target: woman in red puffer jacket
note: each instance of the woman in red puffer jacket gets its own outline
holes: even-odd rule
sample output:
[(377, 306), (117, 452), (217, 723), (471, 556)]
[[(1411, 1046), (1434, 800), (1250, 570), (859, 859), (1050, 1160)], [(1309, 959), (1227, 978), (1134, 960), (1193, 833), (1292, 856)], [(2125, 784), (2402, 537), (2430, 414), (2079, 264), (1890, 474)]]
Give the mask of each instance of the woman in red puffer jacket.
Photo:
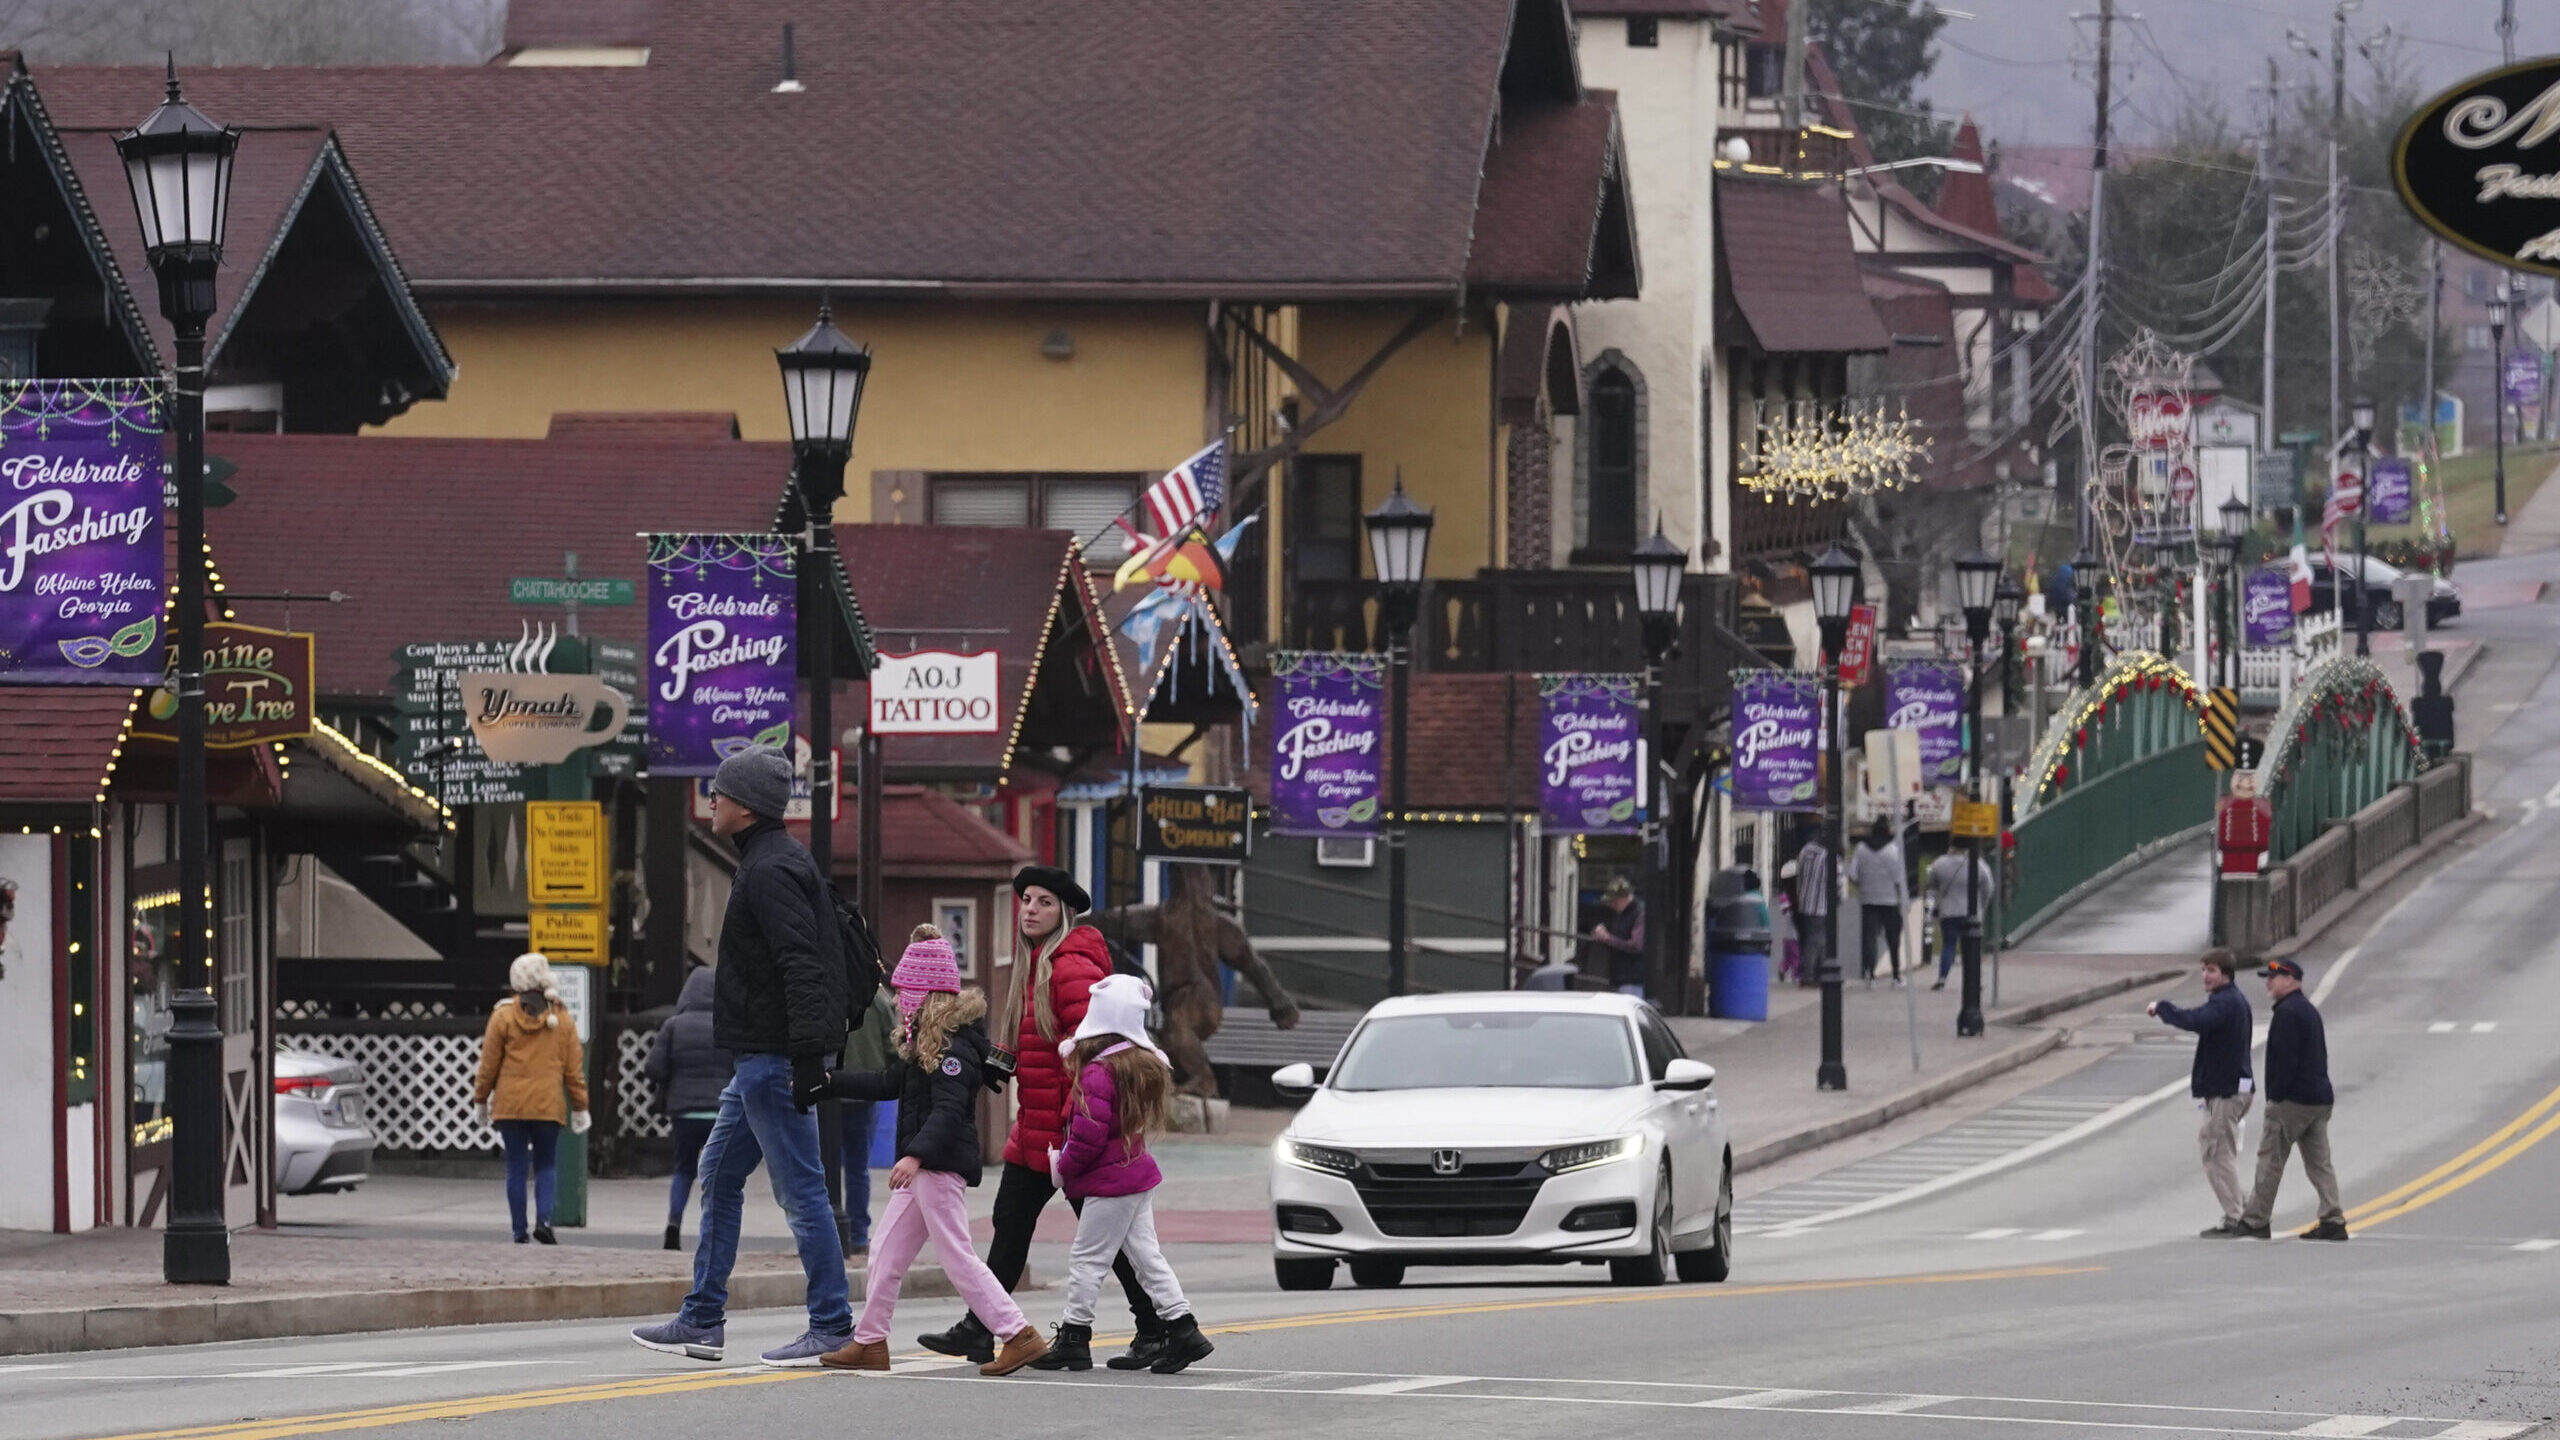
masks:
[[(1019, 933), (1009, 1023), (1000, 1015), (989, 1026), (991, 1034), (1010, 1037), (1016, 1067), (1016, 1116), (1004, 1150), (1004, 1164), (993, 1206), (993, 1235), (985, 1259), (988, 1267), (1009, 1292), (1019, 1284), (1040, 1214), (1057, 1191), (1049, 1172), (1049, 1152), (1064, 1141), (1071, 1079), (1057, 1045), (1083, 1022), (1092, 987), (1112, 971), (1108, 950), (1098, 931), (1074, 922), (1091, 904), (1089, 895), (1065, 870), (1031, 865), (1015, 875)], [(1136, 1336), (1128, 1353), (1109, 1362), (1114, 1369), (1144, 1368), (1160, 1356), (1166, 1331), (1128, 1260), (1121, 1256), (1113, 1266), (1134, 1313)], [(972, 1358), (983, 1364), (994, 1355), (994, 1336), (974, 1313), (948, 1331), (919, 1336), (919, 1343), (939, 1353)], [(1070, 1198), (1070, 1206), (1081, 1213), (1082, 1201)]]

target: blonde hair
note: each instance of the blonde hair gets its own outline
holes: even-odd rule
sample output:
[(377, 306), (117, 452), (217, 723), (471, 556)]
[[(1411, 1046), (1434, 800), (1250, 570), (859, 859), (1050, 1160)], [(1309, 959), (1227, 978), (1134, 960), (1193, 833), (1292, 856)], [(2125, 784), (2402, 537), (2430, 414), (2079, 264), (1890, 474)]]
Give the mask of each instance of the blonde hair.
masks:
[(942, 931), (933, 923), (920, 923), (914, 927), (909, 936), (908, 943), (913, 944), (921, 941), (945, 938)]
[(919, 1008), (912, 1026), (901, 1031), (895, 1042), (898, 1055), (927, 1070), (938, 1066), (946, 1053), (952, 1032), (986, 1014), (987, 1004), (983, 992), (971, 986), (958, 992), (935, 992)]
[[(1082, 1075), (1087, 1066), (1098, 1063), (1110, 1071), (1115, 1085), (1116, 1101), (1113, 1128), (1115, 1140), (1131, 1140), (1160, 1125), (1170, 1100), (1170, 1069), (1152, 1051), (1117, 1034), (1107, 1033), (1084, 1038), (1075, 1044), (1071, 1058), (1071, 1101), (1081, 1110), (1084, 1106)], [(1117, 1053), (1106, 1056), (1101, 1053), (1118, 1044), (1127, 1046)]]

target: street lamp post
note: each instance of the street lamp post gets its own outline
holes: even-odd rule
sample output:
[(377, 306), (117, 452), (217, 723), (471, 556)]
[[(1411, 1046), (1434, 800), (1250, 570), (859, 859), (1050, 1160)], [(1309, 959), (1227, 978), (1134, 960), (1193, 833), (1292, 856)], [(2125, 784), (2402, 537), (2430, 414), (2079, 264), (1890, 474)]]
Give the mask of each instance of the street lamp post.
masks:
[(2250, 504), (2234, 496), (2219, 507), (2222, 543), (2227, 556), (2226, 585), (2225, 683), (2236, 689), (2242, 682), (2240, 655), (2245, 641), (2245, 619), (2242, 593), (2244, 552), (2248, 535), (2253, 526), (2254, 517)]
[(2357, 654), (2361, 657), (2369, 656), (2373, 603), (2367, 541), (2367, 518), (2370, 508), (2370, 478), (2376, 404), (2370, 398), (2359, 396), (2352, 401), (2350, 438), (2356, 456), (2359, 484), (2362, 488), (2356, 515), (2357, 579)]
[(1411, 630), (1418, 617), (1421, 587), (1434, 512), (1414, 504), (1406, 495), (1399, 474), (1389, 499), (1363, 517), (1379, 589), (1380, 621), (1388, 636), (1392, 712), (1389, 761), (1391, 772), (1387, 840), (1389, 893), (1387, 923), (1388, 987), (1391, 997), (1406, 994), (1409, 984), (1409, 936), (1407, 906), (1406, 817), (1408, 782), (1407, 745)]
[(1824, 663), (1823, 717), (1820, 728), (1829, 734), (1823, 835), (1831, 866), (1829, 923), (1835, 930), (1821, 950), (1821, 1056), (1816, 1082), (1820, 1090), (1846, 1090), (1847, 1082), (1843, 1052), (1843, 969), (1837, 941), (1843, 895), (1840, 859), (1843, 848), (1845, 816), (1844, 739), (1840, 713), (1840, 661), (1846, 644), (1850, 612), (1861, 566), (1836, 544), (1808, 567)]
[(1687, 552), (1664, 536), (1658, 516), (1656, 534), (1632, 552), (1631, 567), (1646, 663), (1643, 681), (1643, 729), (1647, 745), (1644, 840), (1647, 865), (1644, 924), (1646, 972), (1654, 1002), (1668, 1013), (1679, 1013), (1686, 1005), (1686, 955), (1673, 952), (1670, 836), (1662, 774), (1669, 757), (1663, 730), (1662, 684), (1664, 667), (1675, 647), (1678, 635), (1680, 593), (1689, 558)]
[[(813, 327), (789, 346), (777, 349), (794, 455), (793, 478), (803, 513), (798, 625), (810, 690), (811, 766), (811, 811), (809, 849), (821, 876), (832, 882), (832, 829), (838, 781), (833, 762), (835, 742), (833, 712), (835, 610), (833, 513), (844, 492), (852, 439), (871, 363), (870, 353), (833, 326), (829, 306), (823, 301)], [(861, 800), (866, 816), (879, 801), (878, 777), (866, 774)], [(882, 857), (868, 852), (861, 857), (865, 872), (877, 872)], [(866, 824), (861, 831), (866, 842), (873, 834)]]
[[(2011, 695), (2015, 685), (2014, 668), (2017, 649), (2016, 633), (2026, 598), (2025, 591), (2015, 577), (2003, 575), (1994, 594), (1993, 606), (1994, 620), (2002, 636), (2001, 678), (2004, 718), (2010, 714)], [(2007, 827), (2010, 817), (2010, 786), (2004, 782), (2000, 789), (2003, 830)]]
[(221, 263), (231, 169), (240, 131), (216, 125), (185, 102), (171, 62), (165, 100), (138, 128), (117, 137), (150, 263), (157, 276), (161, 310), (175, 331), (171, 405), (178, 510), (175, 677), (177, 686), (178, 982), (171, 1004), (167, 1090), (172, 1127), (171, 1191), (164, 1243), (164, 1279), (171, 1284), (229, 1284), (228, 1226), (223, 1213), (221, 1033), (214, 994), (208, 906), (210, 859), (206, 769), (203, 623), (207, 584), (204, 535), (205, 334), (215, 306), (215, 278)]
[[(1982, 649), (1988, 637), (2002, 568), (2000, 561), (1978, 549), (1957, 558), (1954, 563), (1960, 605), (1966, 624), (1969, 663), (1968, 724), (1971, 740), (1974, 800), (1982, 801), (1984, 783), (1982, 720)], [(1981, 1036), (1984, 1026), (1981, 1002), (1982, 895), (1980, 882), (1981, 860), (1979, 837), (1966, 839), (1967, 918), (1962, 940), (1963, 979), (1958, 1022), (1958, 1036)]]
[(2079, 685), (2084, 688), (2095, 685), (2101, 627), (2098, 562), (2085, 544), (2073, 561), (2074, 597), (2079, 616), (2080, 647), (2079, 664)]
[(2503, 340), (2510, 314), (2510, 302), (2503, 284), (2489, 302), (2490, 326), (2493, 343), (2492, 398), (2495, 455), (2493, 473), (2495, 523), (2502, 527), (2508, 524), (2504, 459), (2504, 379)]

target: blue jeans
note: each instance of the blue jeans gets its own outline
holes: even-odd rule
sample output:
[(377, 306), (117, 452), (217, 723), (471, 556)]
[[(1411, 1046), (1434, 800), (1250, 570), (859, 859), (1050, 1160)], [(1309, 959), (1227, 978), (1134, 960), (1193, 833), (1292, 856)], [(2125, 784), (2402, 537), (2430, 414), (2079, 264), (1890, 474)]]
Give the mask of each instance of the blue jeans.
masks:
[(493, 1122), (501, 1137), (505, 1156), (507, 1194), (513, 1235), (520, 1240), (528, 1236), (526, 1193), (528, 1171), (533, 1182), (535, 1224), (547, 1227), (554, 1212), (557, 1184), (556, 1147), (562, 1127), (558, 1122), (534, 1120), (500, 1120)]
[(678, 1224), (689, 1200), (700, 1165), (701, 1156), (714, 1124), (713, 1119), (688, 1116), (676, 1116), (672, 1121), (672, 1148), (673, 1156), (668, 1213), (670, 1225)]
[(728, 1280), (739, 1243), (745, 1182), (761, 1162), (772, 1161), (772, 1190), (788, 1216), (806, 1278), (810, 1330), (823, 1334), (849, 1335), (852, 1323), (843, 1253), (827, 1197), (815, 1114), (796, 1111), (791, 1100), (791, 1062), (785, 1055), (741, 1054), (699, 1163), (702, 1209), (693, 1285), (679, 1314), (685, 1324), (706, 1327), (724, 1324)]
[(831, 1200), (839, 1192), (843, 1201), (838, 1208), (853, 1247), (868, 1248), (870, 1231), (869, 1201), (870, 1191), (869, 1158), (875, 1113), (873, 1101), (838, 1101), (841, 1111), (840, 1150), (841, 1192), (830, 1175)]
[(1940, 933), (1940, 949), (1937, 979), (1944, 981), (1961, 956), (1964, 937), (1971, 932), (1971, 921), (1965, 917), (1941, 917), (1939, 921)]

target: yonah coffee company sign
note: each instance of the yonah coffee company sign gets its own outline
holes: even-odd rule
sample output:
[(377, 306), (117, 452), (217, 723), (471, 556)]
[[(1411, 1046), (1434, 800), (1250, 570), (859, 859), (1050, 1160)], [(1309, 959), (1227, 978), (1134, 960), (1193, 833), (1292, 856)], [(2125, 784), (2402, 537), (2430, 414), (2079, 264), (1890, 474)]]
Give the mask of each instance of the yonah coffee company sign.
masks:
[(557, 764), (586, 747), (606, 744), (620, 735), (629, 718), (630, 700), (595, 676), (506, 672), (470, 672), (459, 677), (463, 706), (473, 737), (490, 760), (509, 764)]
[(2394, 152), (2394, 178), (2405, 204), (2421, 222), (2455, 244), (2508, 266), (2560, 277), (2560, 58), (2546, 58), (2474, 76), (2424, 104), (2404, 125)]
[(945, 651), (922, 651), (904, 655), (880, 654), (870, 681), (870, 728), (879, 735), (990, 734), (999, 731), (999, 663), (996, 653), (963, 654)]

